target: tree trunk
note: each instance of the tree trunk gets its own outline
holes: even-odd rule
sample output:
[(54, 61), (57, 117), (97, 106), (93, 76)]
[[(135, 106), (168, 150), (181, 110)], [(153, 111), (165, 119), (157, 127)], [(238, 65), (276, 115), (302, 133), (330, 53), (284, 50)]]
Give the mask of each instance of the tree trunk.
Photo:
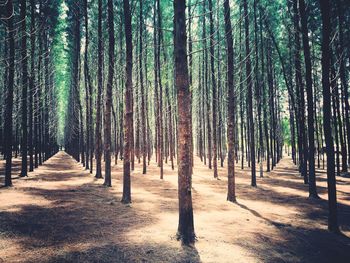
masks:
[(244, 8), (245, 26), (245, 35), (246, 57), (246, 76), (247, 80), (248, 100), (248, 109), (249, 129), (250, 149), (251, 173), (252, 177), (251, 178), (251, 185), (255, 187), (256, 186), (256, 182), (255, 159), (255, 147), (254, 128), (253, 105), (253, 95), (251, 75), (251, 65), (250, 54), (249, 31), (249, 24), (248, 7), (247, 0), (244, 0), (243, 4)]
[(337, 217), (337, 208), (336, 185), (334, 165), (334, 148), (332, 132), (331, 121), (332, 114), (331, 113), (331, 105), (330, 82), (329, 76), (330, 74), (330, 34), (331, 30), (330, 13), (331, 8), (329, 0), (320, 0), (321, 13), (322, 21), (322, 56), (321, 60), (322, 68), (322, 78), (323, 100), (323, 122), (326, 146), (327, 158), (327, 176), (328, 196), (329, 212), (328, 225), (328, 229), (332, 232), (339, 232), (338, 222)]
[(178, 121), (178, 186), (179, 208), (179, 222), (177, 236), (184, 244), (189, 244), (194, 243), (195, 237), (193, 219), (192, 197), (191, 190), (191, 141), (192, 133), (190, 124), (192, 120), (191, 111), (191, 96), (189, 87), (187, 53), (186, 20), (185, 16), (186, 0), (177, 0), (172, 2), (174, 3), (174, 45), (175, 67), (175, 86), (177, 90), (178, 106), (178, 112), (179, 116)]
[(27, 43), (26, 20), (26, 11), (27, 6), (26, 4), (26, 0), (21, 0), (20, 16), (21, 26), (21, 56), (22, 78), (22, 103), (21, 107), (22, 111), (22, 125), (21, 123), (22, 133), (21, 151), (22, 159), (21, 172), (20, 176), (23, 177), (27, 176), (28, 164), (27, 160), (28, 148), (28, 123), (27, 104), (28, 82), (28, 74), (27, 51)]
[(13, 13), (13, 0), (8, 0), (6, 6), (6, 16), (8, 17), (7, 24), (7, 31), (9, 51), (7, 63), (8, 67), (8, 82), (7, 91), (5, 99), (5, 121), (4, 126), (6, 127), (4, 132), (5, 150), (6, 159), (5, 174), (5, 186), (12, 186), (11, 170), (12, 166), (12, 126), (13, 122), (12, 118), (13, 104), (13, 93), (14, 83), (15, 49)]
[(209, 8), (210, 30), (210, 59), (212, 87), (212, 112), (213, 134), (213, 162), (214, 174), (214, 178), (218, 178), (217, 165), (217, 129), (216, 131), (217, 125), (217, 92), (217, 85), (215, 76), (214, 55), (214, 28), (212, 4), (212, 0), (209, 0)]
[(319, 198), (317, 192), (316, 186), (315, 169), (315, 153), (314, 130), (314, 103), (313, 98), (312, 75), (311, 57), (310, 50), (308, 33), (306, 7), (304, 0), (299, 0), (299, 7), (301, 19), (302, 30), (302, 34), (304, 53), (305, 68), (306, 80), (307, 104), (308, 108), (308, 140), (309, 146), (308, 150), (309, 172), (309, 197), (315, 198)]
[(143, 72), (143, 35), (144, 26), (143, 13), (143, 0), (140, 0), (140, 16), (139, 37), (139, 69), (140, 78), (141, 100), (141, 114), (142, 136), (142, 148), (143, 170), (142, 174), (146, 174), (147, 170), (146, 160), (147, 154), (147, 132), (146, 128), (145, 95), (144, 87)]
[(114, 71), (114, 48), (115, 44), (114, 31), (114, 21), (113, 0), (108, 0), (108, 8), (107, 6), (108, 14), (108, 25), (109, 47), (109, 51), (108, 58), (109, 56), (108, 67), (108, 79), (106, 92), (105, 103), (105, 108), (104, 115), (105, 113), (104, 122), (104, 142), (105, 164), (105, 178), (104, 185), (110, 187), (111, 185), (111, 120), (112, 98), (113, 83)]
[(133, 130), (132, 132), (133, 121), (133, 117), (132, 94), (133, 90), (132, 83), (132, 44), (132, 34), (131, 15), (130, 11), (129, 0), (123, 0), (124, 14), (125, 22), (124, 26), (126, 43), (126, 75), (125, 98), (125, 107), (124, 140), (124, 148), (123, 171), (123, 192), (122, 203), (131, 203), (131, 193), (130, 170), (130, 157), (132, 144)]
[(33, 100), (35, 85), (35, 29), (35, 2), (34, 0), (30, 0), (31, 12), (31, 36), (30, 40), (31, 46), (30, 56), (31, 56), (31, 70), (29, 82), (29, 120), (28, 124), (29, 128), (29, 135), (28, 133), (29, 138), (28, 142), (29, 158), (29, 170), (30, 172), (34, 170), (34, 160), (33, 156), (34, 152), (33, 145), (33, 109), (34, 105), (33, 104)]
[(95, 154), (96, 162), (96, 173), (95, 178), (102, 178), (102, 170), (101, 165), (102, 149), (101, 118), (102, 115), (101, 110), (102, 99), (103, 85), (103, 72), (102, 74), (103, 66), (103, 50), (102, 27), (102, 0), (99, 0), (98, 3), (98, 70), (97, 74), (98, 82), (97, 103), (96, 116), (96, 129), (95, 136), (96, 150)]
[(227, 101), (227, 130), (228, 152), (228, 160), (227, 158), (228, 166), (228, 189), (227, 200), (232, 202), (236, 202), (235, 193), (235, 183), (234, 156), (235, 132), (234, 128), (235, 120), (235, 109), (234, 76), (234, 53), (233, 44), (232, 29), (230, 15), (230, 5), (229, 0), (225, 0), (224, 5), (225, 30), (227, 50), (227, 78), (228, 82)]

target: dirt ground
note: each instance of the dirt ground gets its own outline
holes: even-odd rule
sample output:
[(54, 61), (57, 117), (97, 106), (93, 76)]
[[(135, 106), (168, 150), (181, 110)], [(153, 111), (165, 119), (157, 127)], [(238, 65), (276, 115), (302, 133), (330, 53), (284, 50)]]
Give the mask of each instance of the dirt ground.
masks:
[[(226, 202), (227, 181), (225, 168), (219, 168), (219, 180), (213, 179), (213, 173), (196, 159), (193, 178), (193, 192), (195, 231), (198, 239), (194, 247), (182, 247), (175, 237), (178, 217), (177, 184), (177, 173), (166, 163), (164, 170), (164, 180), (159, 180), (159, 171), (154, 162), (149, 166), (147, 175), (142, 175), (141, 165), (137, 164), (132, 176), (132, 205), (125, 205), (120, 202), (122, 191), (122, 164), (114, 165), (113, 172), (112, 188), (102, 187), (103, 179), (96, 179), (64, 152), (60, 152), (26, 178), (17, 178), (20, 161), (15, 159), (13, 188), (0, 188), (0, 262), (259, 262), (350, 262), (350, 180), (342, 177), (337, 178), (339, 224), (344, 235), (338, 236), (327, 232), (327, 201), (326, 176), (324, 171), (318, 171), (317, 182), (321, 200), (308, 200), (308, 189), (288, 157), (281, 161), (273, 172), (264, 174), (264, 178), (257, 178), (258, 188), (251, 188), (249, 170), (236, 168), (237, 204)], [(0, 183), (3, 184), (3, 161), (0, 165)]]

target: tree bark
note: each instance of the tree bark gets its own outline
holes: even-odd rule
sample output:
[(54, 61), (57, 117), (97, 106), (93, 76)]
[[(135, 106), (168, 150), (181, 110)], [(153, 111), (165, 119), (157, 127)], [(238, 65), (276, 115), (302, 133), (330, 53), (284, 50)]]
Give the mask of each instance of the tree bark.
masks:
[(303, 45), (305, 66), (306, 84), (307, 102), (308, 120), (308, 150), (309, 172), (309, 197), (315, 198), (319, 198), (317, 193), (315, 173), (315, 153), (314, 130), (314, 103), (313, 98), (312, 75), (312, 70), (310, 49), (309, 42), (307, 21), (306, 6), (304, 0), (299, 0), (299, 9), (301, 18), (302, 32)]
[(145, 93), (144, 89), (143, 70), (143, 33), (144, 28), (143, 11), (143, 0), (139, 0), (140, 6), (140, 16), (139, 37), (139, 65), (140, 71), (139, 69), (140, 79), (141, 101), (141, 109), (142, 141), (142, 148), (143, 170), (142, 174), (146, 174), (147, 170), (146, 158), (147, 156), (147, 135), (146, 124)]
[(217, 111), (217, 86), (215, 74), (214, 57), (214, 28), (213, 15), (212, 0), (208, 0), (209, 5), (209, 9), (210, 31), (210, 59), (212, 87), (212, 109), (213, 141), (213, 162), (214, 174), (214, 178), (218, 178), (217, 165)]
[(8, 0), (6, 6), (6, 14), (8, 18), (7, 23), (7, 32), (8, 38), (9, 54), (7, 63), (8, 67), (8, 82), (7, 91), (5, 99), (5, 127), (4, 135), (5, 147), (6, 162), (5, 169), (5, 186), (12, 186), (11, 170), (12, 166), (12, 126), (13, 122), (12, 118), (13, 106), (13, 99), (14, 77), (15, 48), (13, 13), (13, 0)]
[(103, 50), (102, 27), (102, 0), (99, 0), (98, 3), (98, 70), (97, 74), (98, 82), (97, 103), (96, 116), (96, 129), (95, 136), (96, 150), (95, 154), (96, 162), (96, 173), (95, 178), (102, 178), (102, 170), (101, 165), (102, 149), (101, 118), (102, 115), (101, 110), (102, 99), (103, 85), (103, 72), (102, 74), (103, 66)]
[(28, 82), (28, 74), (27, 43), (26, 20), (26, 11), (27, 6), (26, 4), (26, 0), (21, 0), (20, 16), (21, 26), (21, 56), (22, 78), (22, 103), (21, 107), (22, 111), (22, 122), (21, 124), (22, 132), (21, 153), (22, 157), (21, 168), (21, 172), (20, 176), (23, 177), (27, 176), (28, 168), (28, 160), (27, 156), (28, 152), (28, 123), (27, 104)]
[(187, 51), (186, 20), (185, 16), (186, 0), (177, 0), (172, 2), (174, 3), (174, 45), (175, 67), (175, 86), (177, 90), (178, 106), (178, 112), (179, 116), (178, 121), (178, 186), (179, 208), (179, 222), (177, 236), (184, 244), (192, 244), (195, 240), (195, 236), (193, 220), (192, 195), (191, 192), (191, 142), (192, 132), (190, 124), (192, 120), (191, 111), (191, 96), (189, 88), (188, 63), (187, 58)]
[(331, 105), (330, 82), (329, 76), (330, 74), (330, 34), (331, 30), (330, 13), (331, 8), (329, 0), (320, 0), (321, 15), (322, 21), (322, 56), (321, 60), (322, 68), (322, 79), (323, 101), (323, 124), (325, 137), (327, 158), (327, 175), (328, 197), (329, 212), (328, 225), (328, 229), (332, 232), (339, 232), (338, 222), (337, 215), (337, 208), (336, 185), (334, 163), (334, 148), (332, 132), (331, 121)]
[(227, 200), (232, 202), (236, 202), (235, 191), (235, 163), (234, 156), (235, 148), (234, 150), (235, 138), (235, 109), (234, 76), (234, 53), (233, 44), (232, 29), (230, 15), (230, 5), (229, 0), (224, 0), (224, 9), (225, 29), (227, 52), (227, 78), (228, 82), (227, 101), (227, 130), (228, 152), (228, 160), (227, 158), (228, 166), (228, 189)]
[(250, 146), (251, 176), (252, 174), (251, 180), (251, 184), (254, 188), (256, 186), (256, 182), (255, 159), (255, 147), (254, 128), (253, 105), (253, 96), (251, 74), (251, 65), (250, 54), (249, 31), (249, 24), (248, 7), (247, 0), (244, 0), (243, 5), (244, 9), (245, 25), (245, 35), (246, 57), (246, 69), (248, 97), (248, 108), (249, 130)]
[(131, 192), (130, 169), (130, 156), (132, 144), (133, 130), (132, 132), (133, 121), (133, 117), (132, 94), (133, 90), (132, 83), (132, 44), (132, 33), (131, 16), (130, 9), (129, 0), (123, 0), (124, 14), (125, 22), (124, 26), (126, 43), (126, 75), (125, 98), (125, 110), (124, 137), (124, 148), (123, 171), (123, 192), (122, 203), (131, 203)]
[(104, 124), (104, 141), (105, 163), (105, 178), (104, 185), (110, 187), (111, 187), (111, 121), (112, 99), (113, 82), (114, 74), (114, 48), (115, 44), (114, 31), (114, 19), (113, 0), (108, 0), (108, 8), (107, 6), (108, 14), (108, 26), (109, 46), (109, 50), (108, 55), (109, 59), (108, 64), (108, 79), (106, 92), (105, 103), (105, 108), (104, 115), (105, 113)]
[(35, 24), (35, 2), (34, 0), (30, 0), (31, 16), (31, 36), (30, 41), (31, 49), (30, 53), (31, 59), (31, 70), (29, 82), (29, 120), (28, 124), (29, 128), (29, 132), (28, 136), (29, 138), (28, 142), (29, 158), (29, 170), (30, 172), (34, 170), (34, 158), (33, 153), (34, 155), (33, 142), (33, 113), (34, 115), (33, 109), (34, 105), (33, 104), (33, 100), (35, 85), (35, 29), (36, 31)]

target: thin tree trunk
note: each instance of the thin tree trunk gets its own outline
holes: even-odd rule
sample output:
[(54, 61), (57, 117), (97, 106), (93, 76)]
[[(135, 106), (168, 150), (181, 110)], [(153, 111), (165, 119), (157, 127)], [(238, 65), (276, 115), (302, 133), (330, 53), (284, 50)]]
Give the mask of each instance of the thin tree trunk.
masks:
[(7, 62), (8, 68), (8, 82), (7, 91), (5, 99), (5, 121), (4, 126), (6, 127), (4, 132), (5, 150), (6, 159), (5, 174), (5, 186), (12, 186), (11, 170), (12, 166), (12, 128), (13, 120), (12, 120), (13, 102), (14, 75), (15, 49), (13, 13), (13, 0), (8, 0), (6, 6), (6, 14), (8, 18), (7, 23), (7, 34), (8, 38), (9, 54)]
[(26, 20), (26, 15), (27, 9), (26, 0), (21, 0), (20, 16), (21, 26), (21, 56), (22, 78), (22, 103), (21, 107), (22, 111), (22, 125), (21, 123), (22, 132), (21, 153), (22, 157), (21, 168), (21, 172), (20, 176), (23, 177), (27, 176), (28, 166), (28, 161), (27, 157), (28, 151), (28, 123), (27, 104), (28, 82), (28, 70), (27, 47), (27, 43)]
[(228, 82), (227, 101), (227, 130), (228, 152), (228, 160), (227, 158), (228, 166), (228, 189), (227, 200), (232, 202), (236, 202), (235, 193), (235, 172), (234, 168), (235, 162), (234, 157), (235, 129), (234, 131), (235, 119), (235, 110), (234, 77), (234, 53), (233, 44), (232, 29), (230, 15), (230, 5), (229, 0), (225, 0), (224, 5), (225, 30), (227, 49), (227, 78)]
[(306, 7), (304, 0), (299, 0), (299, 7), (301, 19), (302, 30), (302, 34), (304, 53), (305, 68), (306, 80), (307, 104), (308, 118), (308, 142), (309, 146), (308, 150), (309, 172), (309, 197), (315, 198), (319, 198), (317, 193), (315, 173), (315, 153), (314, 130), (314, 108), (312, 80), (312, 73), (311, 58), (309, 42), (307, 22)]
[(96, 173), (95, 178), (102, 178), (102, 171), (101, 162), (102, 152), (102, 148), (101, 119), (102, 115), (101, 110), (102, 101), (103, 83), (103, 72), (102, 74), (103, 66), (103, 50), (102, 27), (102, 0), (99, 0), (98, 3), (98, 70), (97, 74), (98, 82), (97, 101), (96, 118), (96, 129), (95, 136), (96, 150), (95, 154), (96, 162)]
[(328, 225), (328, 229), (332, 232), (339, 232), (338, 222), (337, 215), (337, 208), (336, 185), (334, 166), (334, 149), (332, 132), (331, 123), (331, 105), (330, 82), (329, 78), (330, 70), (330, 34), (331, 30), (330, 13), (331, 8), (329, 0), (320, 0), (321, 13), (322, 21), (322, 57), (321, 61), (322, 67), (322, 77), (323, 99), (323, 122), (326, 145), (327, 159), (327, 176), (328, 196), (329, 212)]
[(214, 174), (214, 178), (218, 178), (217, 165), (217, 129), (216, 131), (217, 125), (217, 92), (217, 85), (215, 76), (214, 55), (214, 28), (212, 4), (212, 0), (209, 0), (209, 9), (210, 31), (210, 59), (212, 87), (212, 111), (213, 133), (213, 162)]
[(108, 64), (108, 79), (106, 92), (105, 103), (105, 108), (104, 115), (105, 113), (104, 122), (104, 141), (105, 163), (105, 178), (104, 185), (110, 187), (111, 185), (111, 119), (112, 101), (112, 97), (114, 70), (114, 48), (115, 44), (114, 31), (114, 23), (113, 18), (114, 20), (113, 0), (108, 0), (108, 8), (107, 6), (108, 14), (108, 26), (109, 46), (109, 50), (108, 55), (109, 59)]
[(179, 222), (177, 236), (185, 244), (190, 244), (195, 242), (195, 236), (193, 218), (192, 198), (191, 189), (191, 141), (192, 133), (190, 124), (192, 120), (191, 114), (191, 96), (189, 88), (187, 53), (186, 20), (185, 16), (186, 0), (174, 0), (174, 45), (175, 67), (175, 85), (177, 90), (178, 106), (178, 111), (179, 115), (178, 122), (178, 186), (179, 208)]
[(147, 154), (147, 142), (148, 144), (147, 138), (146, 121), (145, 96), (144, 86), (143, 73), (143, 63), (142, 65), (143, 57), (143, 32), (144, 28), (143, 11), (143, 0), (139, 0), (140, 6), (140, 16), (139, 37), (139, 69), (140, 78), (141, 100), (141, 109), (142, 141), (142, 147), (143, 169), (143, 174), (146, 174), (147, 170), (146, 160)]
[(249, 144), (250, 146), (251, 176), (252, 174), (251, 181), (251, 185), (255, 187), (256, 186), (256, 182), (255, 159), (255, 147), (254, 128), (253, 105), (253, 96), (251, 74), (251, 64), (250, 55), (249, 32), (249, 24), (248, 7), (247, 0), (244, 0), (243, 4), (244, 8), (245, 26), (245, 35), (246, 57), (246, 76), (247, 80), (248, 98), (248, 108), (249, 130), (249, 136), (250, 140)]
[(131, 192), (130, 169), (130, 157), (132, 144), (133, 130), (132, 132), (133, 121), (133, 117), (132, 94), (133, 90), (132, 83), (132, 33), (131, 16), (130, 9), (129, 0), (123, 0), (124, 15), (125, 21), (124, 28), (125, 32), (126, 46), (126, 75), (125, 98), (125, 105), (124, 142), (124, 148), (123, 171), (123, 192), (122, 203), (131, 203)]
[(33, 102), (33, 98), (34, 94), (33, 92), (35, 88), (35, 7), (35, 2), (34, 0), (30, 0), (31, 16), (31, 36), (30, 40), (31, 48), (30, 54), (31, 58), (31, 70), (29, 82), (29, 120), (28, 124), (29, 128), (29, 135), (28, 133), (29, 138), (28, 142), (29, 158), (29, 170), (30, 172), (34, 170), (34, 158), (33, 153), (34, 155), (33, 142), (33, 106), (34, 108)]

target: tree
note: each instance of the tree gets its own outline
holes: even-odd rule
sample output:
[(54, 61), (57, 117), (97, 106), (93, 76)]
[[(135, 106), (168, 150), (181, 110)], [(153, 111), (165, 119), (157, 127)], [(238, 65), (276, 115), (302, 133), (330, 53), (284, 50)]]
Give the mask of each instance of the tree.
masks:
[(330, 13), (331, 8), (329, 0), (320, 0), (320, 5), (322, 21), (322, 56), (321, 60), (322, 68), (323, 113), (323, 122), (325, 138), (327, 159), (327, 175), (328, 197), (329, 212), (328, 225), (328, 229), (333, 232), (339, 232), (338, 222), (337, 217), (337, 208), (336, 185), (335, 175), (334, 158), (334, 147), (331, 124), (331, 105), (330, 82), (329, 75), (330, 77), (330, 34), (331, 30)]
[(13, 99), (14, 77), (15, 49), (14, 30), (14, 25), (13, 20), (14, 15), (13, 2), (12, 0), (8, 0), (6, 6), (7, 28), (7, 38), (9, 50), (8, 62), (7, 63), (8, 67), (8, 71), (7, 90), (5, 100), (5, 129), (4, 133), (5, 149), (6, 164), (5, 171), (5, 186), (12, 186), (11, 170), (12, 166), (12, 125)]
[(146, 162), (147, 152), (147, 142), (148, 144), (146, 137), (147, 133), (146, 126), (146, 121), (145, 96), (144, 86), (143, 71), (143, 33), (144, 29), (143, 10), (143, 4), (142, 6), (143, 1), (141, 0), (139, 1), (140, 5), (140, 13), (139, 38), (139, 68), (140, 80), (141, 102), (141, 110), (142, 134), (142, 143), (143, 141), (142, 148), (143, 170), (142, 174), (146, 174), (147, 168)]
[(20, 18), (21, 20), (21, 49), (22, 83), (22, 140), (21, 144), (22, 156), (22, 165), (21, 172), (20, 176), (23, 177), (27, 176), (28, 166), (27, 158), (28, 150), (28, 125), (27, 121), (28, 117), (27, 110), (27, 104), (28, 82), (28, 72), (27, 49), (27, 43), (26, 20), (26, 15), (27, 9), (26, 0), (21, 0)]
[(191, 97), (189, 87), (188, 71), (187, 50), (186, 21), (185, 15), (186, 1), (184, 0), (174, 0), (174, 46), (175, 68), (175, 86), (177, 91), (178, 109), (179, 118), (178, 119), (178, 186), (179, 208), (179, 220), (177, 236), (184, 244), (190, 244), (195, 242), (195, 236), (193, 218), (192, 198), (191, 189), (191, 141), (192, 133), (190, 124), (192, 120), (191, 111)]
[(114, 21), (113, 0), (108, 0), (108, 24), (109, 46), (109, 51), (108, 58), (109, 56), (108, 67), (108, 79), (105, 100), (105, 109), (104, 114), (105, 112), (104, 123), (104, 141), (105, 163), (105, 178), (104, 185), (111, 187), (111, 120), (112, 98), (113, 81), (114, 73), (114, 47), (115, 43), (114, 34)]
[(97, 104), (96, 115), (96, 130), (95, 135), (96, 135), (95, 139), (96, 147), (95, 145), (96, 153), (95, 151), (96, 159), (96, 173), (95, 178), (102, 178), (102, 170), (101, 165), (102, 149), (101, 118), (102, 113), (101, 112), (102, 97), (103, 87), (103, 72), (102, 74), (103, 66), (103, 50), (102, 27), (102, 0), (99, 0), (98, 3), (98, 71), (97, 75), (98, 79)]
[(317, 192), (316, 186), (315, 169), (315, 157), (314, 120), (314, 103), (313, 98), (312, 77), (312, 73), (311, 58), (309, 42), (307, 21), (306, 8), (304, 0), (299, 0), (299, 7), (301, 19), (302, 31), (303, 46), (304, 54), (305, 65), (306, 85), (308, 113), (308, 151), (309, 173), (309, 196), (313, 198), (319, 198)]
[(213, 15), (212, 0), (208, 0), (209, 5), (209, 9), (210, 27), (210, 61), (211, 69), (212, 91), (212, 101), (213, 103), (212, 108), (213, 134), (213, 162), (214, 174), (214, 178), (218, 178), (217, 165), (217, 94), (217, 85), (215, 76), (214, 55), (214, 28)]
[(255, 187), (256, 186), (256, 182), (255, 159), (255, 149), (254, 128), (253, 105), (253, 95), (251, 73), (250, 47), (249, 38), (249, 24), (248, 7), (247, 0), (244, 0), (243, 3), (244, 10), (245, 26), (245, 36), (246, 58), (246, 71), (248, 99), (248, 111), (249, 127), (250, 131), (249, 136), (250, 142), (251, 170), (252, 177), (251, 181), (251, 185)]
[(234, 82), (234, 53), (233, 44), (232, 29), (230, 15), (230, 4), (229, 0), (224, 0), (224, 7), (225, 29), (227, 51), (227, 78), (228, 82), (227, 101), (227, 130), (228, 152), (228, 160), (227, 158), (228, 166), (228, 189), (227, 200), (232, 202), (236, 202), (235, 191), (235, 163), (234, 156), (235, 132), (234, 128), (235, 124), (235, 105)]
[(31, 35), (30, 39), (31, 51), (30, 50), (31, 62), (30, 74), (29, 85), (29, 119), (28, 123), (29, 129), (28, 138), (29, 136), (28, 146), (30, 162), (29, 169), (30, 172), (34, 170), (34, 161), (33, 156), (34, 152), (33, 145), (33, 113), (34, 115), (33, 109), (34, 105), (33, 104), (33, 100), (35, 85), (35, 44), (36, 46), (35, 39), (36, 39), (35, 32), (36, 28), (35, 27), (35, 2), (34, 0), (30, 0), (31, 16)]
[(133, 61), (132, 50), (132, 33), (131, 16), (130, 9), (129, 0), (123, 0), (124, 15), (125, 21), (124, 26), (126, 45), (126, 70), (125, 72), (126, 76), (125, 97), (124, 134), (124, 143), (123, 176), (123, 192), (122, 203), (131, 203), (131, 197), (130, 158), (131, 150), (133, 139), (133, 111), (132, 94), (133, 90), (132, 83), (132, 71)]

